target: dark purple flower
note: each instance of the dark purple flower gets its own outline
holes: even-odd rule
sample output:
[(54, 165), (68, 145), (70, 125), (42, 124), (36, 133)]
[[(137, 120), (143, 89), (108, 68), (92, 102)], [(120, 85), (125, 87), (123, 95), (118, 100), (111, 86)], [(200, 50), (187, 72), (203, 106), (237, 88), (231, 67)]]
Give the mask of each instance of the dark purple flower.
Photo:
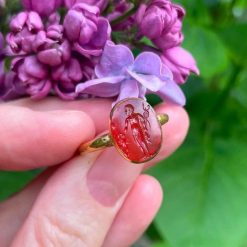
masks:
[(180, 47), (175, 47), (164, 51), (161, 57), (162, 62), (172, 71), (174, 78), (174, 80), (178, 83), (184, 83), (187, 79), (190, 73), (192, 72), (198, 75), (200, 73), (198, 68), (197, 67), (196, 62), (192, 55), (189, 52), (184, 49)]
[(99, 11), (98, 7), (97, 7), (82, 3), (75, 5), (70, 9), (65, 17), (64, 22), (64, 26), (66, 34), (69, 40), (74, 43), (74, 48), (81, 54), (87, 56), (97, 56), (101, 55), (104, 46), (106, 42), (110, 37), (111, 29), (108, 20), (103, 17), (99, 17)]
[(185, 14), (185, 10), (181, 6), (174, 4), (169, 0), (152, 0), (149, 5), (141, 5), (137, 14), (136, 19), (140, 29), (140, 33), (146, 36), (154, 42), (159, 48), (164, 49), (172, 48), (181, 44), (183, 40), (183, 35), (181, 31), (182, 25), (182, 21)]
[(52, 15), (49, 19), (49, 23), (45, 29), (40, 17), (37, 13), (33, 12), (22, 12), (15, 17), (11, 22), (10, 27), (12, 32), (7, 35), (7, 41), (12, 51), (11, 56), (20, 55), (31, 55), (36, 54), (39, 61), (47, 65), (53, 66), (57, 66), (69, 60), (71, 55), (71, 48), (70, 44), (68, 40), (64, 39), (64, 33), (63, 26), (56, 23), (59, 21), (57, 15)]
[(56, 24), (55, 24), (48, 27), (46, 33), (45, 31), (41, 31), (37, 34), (33, 43), (32, 49), (37, 55), (38, 60), (43, 63), (50, 66), (57, 66), (69, 60), (71, 56), (71, 46), (68, 40), (64, 39), (63, 36), (63, 26)]
[(39, 31), (43, 30), (44, 28), (42, 21), (39, 15), (35, 12), (31, 11), (32, 12), (21, 12), (18, 14), (11, 20), (10, 25), (11, 33), (8, 34), (6, 38), (7, 42), (11, 49), (13, 53), (18, 54), (26, 54), (31, 52), (32, 48), (36, 35)]
[(22, 97), (22, 96), (26, 95), (26, 91), (24, 86), (21, 83), (17, 76), (15, 72), (9, 71), (11, 72), (6, 72), (0, 75), (0, 101), (6, 101), (11, 100)]
[(92, 6), (97, 6), (101, 11), (104, 10), (107, 5), (109, 1), (110, 0), (64, 0), (64, 3), (66, 7), (70, 9), (71, 8), (76, 4), (80, 3), (84, 3)]
[(43, 64), (39, 62), (36, 56), (26, 56), (28, 57), (21, 58), (17, 58), (12, 61), (12, 70), (17, 74), (18, 78), (20, 81), (21, 86), (25, 88), (27, 94), (28, 94), (34, 99), (39, 99), (43, 98), (48, 95), (51, 89), (52, 85), (52, 84), (49, 77), (48, 71), (48, 67)]
[(25, 8), (30, 11), (30, 10), (36, 12), (42, 16), (48, 16), (57, 10), (57, 8), (61, 6), (62, 4), (62, 0), (22, 0), (22, 3)]
[[(107, 15), (107, 19), (111, 22), (115, 20), (119, 17), (123, 15), (134, 6), (129, 2), (124, 1), (126, 0), (118, 0), (120, 1), (115, 1), (114, 0), (113, 5), (114, 3), (112, 12)], [(132, 16), (131, 16), (117, 24), (111, 26), (114, 31), (122, 31), (127, 30), (131, 28), (135, 22), (135, 19), (133, 14)]]
[(134, 97), (145, 98), (145, 94), (148, 93), (153, 92), (161, 96), (163, 99), (171, 101), (181, 105), (185, 105), (185, 98), (183, 93), (177, 84), (173, 80), (171, 71), (162, 63), (158, 55), (151, 52), (143, 52), (135, 59), (130, 49), (123, 45), (116, 45), (108, 40), (105, 47), (99, 64), (96, 66), (95, 71), (97, 78), (80, 84), (76, 88), (76, 93), (89, 94), (101, 97), (113, 97), (118, 96), (117, 101), (129, 97)]
[(88, 80), (92, 78), (94, 72), (92, 62), (91, 64), (90, 60), (84, 59), (80, 59), (80, 62), (79, 60), (75, 58), (71, 58), (69, 61), (57, 67), (52, 70), (52, 76), (54, 83), (54, 87), (55, 91), (62, 99), (69, 100), (75, 99), (78, 96), (75, 92), (75, 88), (76, 86), (79, 82)]

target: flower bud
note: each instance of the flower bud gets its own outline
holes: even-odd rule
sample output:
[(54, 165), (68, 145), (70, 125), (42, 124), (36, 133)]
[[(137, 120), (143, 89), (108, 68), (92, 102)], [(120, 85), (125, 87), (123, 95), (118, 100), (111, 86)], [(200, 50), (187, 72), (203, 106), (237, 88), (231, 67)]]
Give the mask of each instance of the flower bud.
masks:
[(199, 75), (199, 70), (196, 64), (196, 62), (192, 55), (187, 51), (184, 49), (180, 47), (174, 47), (163, 52), (162, 56), (161, 54), (161, 59), (164, 64), (172, 71), (174, 78), (174, 80), (178, 83), (184, 83), (187, 79), (191, 72), (196, 74)]
[(22, 3), (25, 9), (26, 8), (27, 10), (36, 11), (39, 15), (44, 16), (48, 16), (57, 10), (57, 8), (61, 6), (62, 4), (62, 0), (41, 0), (43, 1), (37, 0), (22, 0)]
[(180, 45), (183, 40), (183, 36), (181, 32), (182, 25), (182, 21), (185, 14), (184, 10), (181, 6), (174, 4), (169, 0), (153, 0), (148, 6), (144, 5), (141, 5), (136, 16), (136, 20), (139, 26), (141, 34), (146, 36), (154, 42), (159, 48), (163, 49), (167, 49), (176, 46)]

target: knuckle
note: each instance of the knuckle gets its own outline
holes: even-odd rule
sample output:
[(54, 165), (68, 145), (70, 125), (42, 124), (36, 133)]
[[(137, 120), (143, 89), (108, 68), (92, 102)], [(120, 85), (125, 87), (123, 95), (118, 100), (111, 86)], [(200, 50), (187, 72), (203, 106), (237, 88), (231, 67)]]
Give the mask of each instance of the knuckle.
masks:
[(90, 247), (87, 243), (88, 237), (80, 231), (80, 227), (67, 221), (60, 216), (47, 214), (46, 215), (42, 214), (42, 216), (37, 218), (36, 220), (34, 232), (36, 241), (37, 242), (37, 246), (42, 247), (62, 247), (66, 246), (77, 247)]

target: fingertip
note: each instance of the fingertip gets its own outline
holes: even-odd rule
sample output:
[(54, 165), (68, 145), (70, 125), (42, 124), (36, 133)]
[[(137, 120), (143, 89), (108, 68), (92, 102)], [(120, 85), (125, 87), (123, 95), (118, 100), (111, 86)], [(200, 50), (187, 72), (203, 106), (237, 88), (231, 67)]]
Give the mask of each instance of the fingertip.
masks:
[(103, 247), (113, 247), (117, 246), (121, 247), (130, 246), (140, 237), (149, 225), (155, 216), (160, 207), (163, 198), (163, 194), (162, 189), (159, 182), (154, 178), (148, 175), (140, 175), (133, 186), (127, 197), (114, 222), (104, 242)]
[(189, 123), (190, 123), (188, 114), (184, 108), (180, 106), (176, 105), (162, 103), (155, 108), (158, 113), (164, 113), (168, 114), (169, 118), (169, 120), (163, 127), (162, 125), (163, 138), (163, 142), (162, 147), (159, 154), (156, 159), (152, 160), (148, 166), (149, 166), (167, 157), (173, 153), (183, 142), (188, 132), (189, 127)]

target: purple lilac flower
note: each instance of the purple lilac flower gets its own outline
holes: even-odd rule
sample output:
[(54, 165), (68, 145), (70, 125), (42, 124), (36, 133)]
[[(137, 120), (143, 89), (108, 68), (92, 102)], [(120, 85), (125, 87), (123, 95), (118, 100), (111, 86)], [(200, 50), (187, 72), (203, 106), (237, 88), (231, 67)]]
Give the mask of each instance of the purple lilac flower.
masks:
[[(113, 21), (124, 14), (133, 7), (133, 4), (124, 0), (120, 0), (118, 1), (114, 1), (113, 3), (115, 4), (112, 12), (107, 15), (107, 19), (111, 22)], [(115, 31), (122, 31), (131, 28), (135, 22), (134, 14), (123, 21), (115, 25), (112, 25), (112, 29)]]
[(26, 90), (24, 86), (20, 83), (20, 81), (17, 76), (15, 72), (9, 71), (10, 72), (1, 73), (0, 76), (0, 101), (6, 101), (22, 97), (22, 96), (26, 95)]
[(29, 55), (36, 54), (39, 61), (45, 64), (52, 66), (57, 66), (70, 59), (71, 48), (68, 40), (64, 39), (63, 26), (55, 23), (59, 20), (54, 16), (53, 20), (49, 19), (50, 23), (45, 30), (41, 19), (39, 15), (35, 12), (22, 12), (13, 18), (10, 24), (11, 30), (12, 32), (8, 34), (7, 39), (12, 55)]
[(187, 51), (181, 47), (175, 47), (164, 51), (161, 57), (162, 62), (172, 71), (174, 78), (174, 80), (178, 83), (184, 83), (187, 79), (191, 71), (192, 72), (198, 75), (200, 74), (199, 70), (197, 67), (196, 62), (192, 55)]
[(4, 67), (4, 61), (5, 55), (3, 51), (4, 49), (4, 39), (2, 33), (0, 33), (0, 100), (9, 100), (17, 98), (25, 94), (25, 90), (24, 89), (19, 83), (19, 81), (16, 74), (15, 73), (11, 71), (9, 72), (5, 72)]
[(146, 36), (153, 41), (155, 45), (164, 50), (170, 48), (180, 45), (182, 42), (184, 37), (181, 31), (182, 25), (182, 21), (185, 14), (185, 10), (181, 6), (174, 4), (169, 0), (153, 0), (147, 5), (142, 4), (140, 7), (136, 16), (136, 20), (139, 26), (141, 34)]
[(0, 0), (0, 8), (4, 8), (6, 4), (6, 1), (4, 0)]
[(96, 6), (102, 11), (104, 10), (107, 5), (109, 1), (110, 0), (64, 0), (64, 2), (65, 6), (69, 9), (73, 7), (76, 4), (80, 3), (84, 3), (92, 6)]
[(70, 9), (65, 17), (64, 22), (64, 26), (66, 34), (68, 38), (74, 45), (75, 50), (81, 54), (88, 57), (91, 56), (100, 56), (102, 52), (104, 46), (107, 40), (110, 38), (111, 30), (109, 23), (107, 19), (103, 17), (99, 17), (99, 8), (97, 7), (82, 3), (80, 3), (75, 5)]
[(23, 55), (31, 52), (34, 41), (38, 32), (44, 29), (44, 27), (41, 19), (39, 15), (35, 12), (31, 11), (32, 12), (21, 12), (14, 17), (11, 21), (10, 24), (10, 28), (11, 32), (7, 35), (6, 39), (13, 53)]
[(34, 56), (27, 56), (23, 58), (17, 58), (12, 61), (12, 69), (18, 76), (18, 78), (20, 82), (21, 87), (25, 88), (26, 93), (32, 96), (30, 97), (34, 99), (39, 99), (43, 98), (48, 95), (51, 89), (52, 85), (48, 72), (49, 71), (47, 66), (39, 62), (36, 56), (32, 55)]
[(25, 9), (29, 11), (34, 11), (38, 13), (39, 15), (44, 16), (48, 16), (57, 10), (57, 8), (61, 6), (62, 4), (62, 0), (26, 0), (22, 0), (22, 3)]
[(134, 97), (145, 98), (145, 94), (153, 92), (159, 95), (164, 99), (181, 105), (185, 105), (185, 98), (183, 93), (177, 84), (173, 81), (173, 77), (171, 72), (162, 62), (159, 56), (151, 52), (143, 52), (135, 59), (130, 49), (123, 45), (116, 45), (108, 40), (105, 47), (99, 64), (96, 66), (95, 71), (97, 78), (80, 84), (76, 88), (76, 93), (89, 94), (101, 97), (113, 97), (118, 96), (117, 101), (129, 97)]
[(54, 87), (55, 91), (62, 99), (69, 100), (75, 99), (78, 96), (75, 92), (75, 88), (79, 81), (85, 81), (91, 79), (94, 73), (94, 69), (93, 71), (94, 66), (91, 62), (91, 61), (85, 58), (86, 59), (80, 59), (80, 63), (79, 60), (75, 58), (71, 58), (69, 61), (55, 68), (53, 68), (52, 72), (52, 76), (54, 83)]

